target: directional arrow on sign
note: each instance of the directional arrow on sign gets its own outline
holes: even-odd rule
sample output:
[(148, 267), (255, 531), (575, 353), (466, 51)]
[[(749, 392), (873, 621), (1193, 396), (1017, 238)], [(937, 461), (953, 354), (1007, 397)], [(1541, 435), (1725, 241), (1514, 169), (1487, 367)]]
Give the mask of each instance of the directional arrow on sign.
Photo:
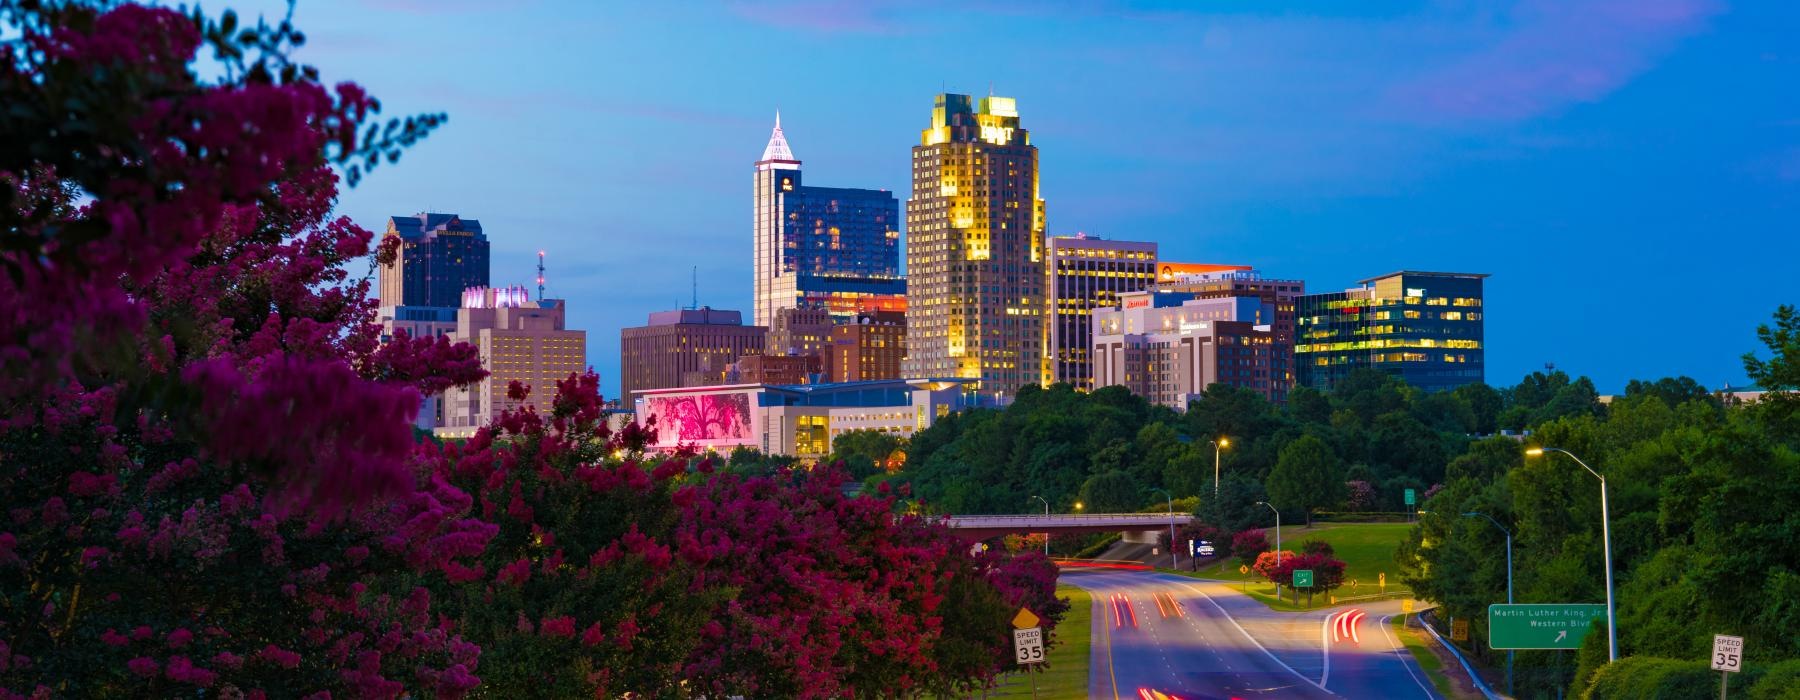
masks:
[(1557, 636), (1552, 642), (1559, 642), (1566, 638), (1568, 634), (1567, 630), (1559, 631)]

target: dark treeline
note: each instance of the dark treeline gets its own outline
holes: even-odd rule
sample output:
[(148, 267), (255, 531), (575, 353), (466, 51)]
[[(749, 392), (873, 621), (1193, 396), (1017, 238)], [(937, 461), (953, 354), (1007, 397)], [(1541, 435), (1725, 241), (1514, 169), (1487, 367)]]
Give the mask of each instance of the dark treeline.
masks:
[(1503, 533), (1491, 523), (1462, 513), (1483, 512), (1514, 533), (1516, 600), (1521, 603), (1599, 603), (1605, 600), (1599, 480), (1559, 453), (1527, 457), (1528, 446), (1565, 448), (1607, 477), (1621, 657), (1647, 657), (1596, 675), (1607, 659), (1605, 627), (1596, 625), (1580, 652), (1517, 652), (1519, 697), (1554, 697), (1592, 690), (1592, 697), (1702, 697), (1719, 683), (1706, 661), (1714, 633), (1744, 636), (1749, 669), (1732, 682), (1753, 697), (1794, 697), (1790, 681), (1800, 674), (1800, 488), (1800, 319), (1790, 305), (1758, 334), (1767, 352), (1745, 356), (1746, 372), (1766, 393), (1761, 401), (1739, 407), (1721, 402), (1690, 379), (1632, 382), (1605, 410), (1536, 417), (1527, 442), (1482, 441), (1450, 464), (1443, 489), (1424, 504), (1432, 514), (1422, 518), (1397, 557), (1413, 590), (1442, 605), (1441, 614), (1472, 621), (1470, 649), (1496, 663), (1503, 655), (1485, 650), (1487, 605), (1505, 601), (1507, 576)]

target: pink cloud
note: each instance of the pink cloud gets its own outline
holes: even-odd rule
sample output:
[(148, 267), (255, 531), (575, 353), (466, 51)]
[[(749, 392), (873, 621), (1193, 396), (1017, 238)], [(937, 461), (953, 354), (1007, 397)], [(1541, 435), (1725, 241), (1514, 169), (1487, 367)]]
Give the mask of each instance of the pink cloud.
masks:
[(1594, 2), (1535, 0), (1522, 5), (1508, 17), (1511, 26), (1499, 34), (1497, 40), (1392, 88), (1385, 97), (1387, 110), (1413, 121), (1518, 121), (1553, 112), (1574, 104), (1598, 101), (1646, 71), (1682, 39), (1700, 31), (1719, 8), (1710, 0), (1598, 0)]

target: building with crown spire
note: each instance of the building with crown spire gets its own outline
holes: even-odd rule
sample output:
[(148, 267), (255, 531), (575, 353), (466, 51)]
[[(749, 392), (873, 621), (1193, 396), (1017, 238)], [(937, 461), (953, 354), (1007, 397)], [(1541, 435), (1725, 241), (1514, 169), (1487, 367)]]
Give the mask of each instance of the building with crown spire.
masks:
[(753, 325), (770, 327), (780, 309), (807, 307), (825, 308), (833, 317), (848, 323), (860, 313), (905, 310), (905, 281), (899, 271), (900, 216), (897, 198), (887, 190), (857, 189), (809, 186), (802, 183), (801, 163), (788, 144), (777, 112), (774, 128), (761, 158), (754, 165), (753, 233), (754, 273)]

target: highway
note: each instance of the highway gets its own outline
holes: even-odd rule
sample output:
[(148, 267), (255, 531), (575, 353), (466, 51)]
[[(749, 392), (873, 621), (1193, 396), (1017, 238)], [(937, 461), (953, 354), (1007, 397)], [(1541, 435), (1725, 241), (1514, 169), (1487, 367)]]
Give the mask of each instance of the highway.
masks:
[[(1399, 601), (1295, 613), (1277, 613), (1225, 584), (1143, 571), (1080, 570), (1063, 572), (1062, 581), (1093, 592), (1092, 655), (1089, 697), (1126, 700), (1156, 697), (1155, 692), (1183, 700), (1242, 698), (1440, 698), (1383, 620), (1400, 612)], [(1351, 629), (1339, 627), (1341, 639), (1332, 640), (1334, 616), (1352, 610), (1363, 612)]]

